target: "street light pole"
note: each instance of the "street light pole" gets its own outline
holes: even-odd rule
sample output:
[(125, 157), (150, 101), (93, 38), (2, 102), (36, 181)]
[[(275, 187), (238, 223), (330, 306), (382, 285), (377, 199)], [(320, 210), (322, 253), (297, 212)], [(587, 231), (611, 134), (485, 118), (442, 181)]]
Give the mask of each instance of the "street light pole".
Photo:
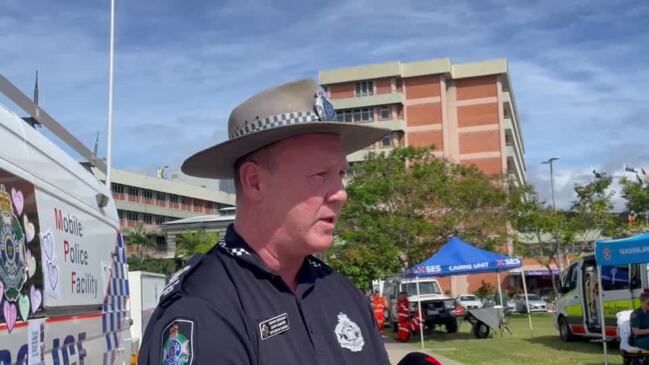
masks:
[[(550, 157), (547, 161), (543, 161), (542, 164), (549, 164), (550, 168), (551, 187), (552, 203), (552, 209), (554, 213), (556, 211), (555, 198), (554, 186), (553, 169), (553, 162), (559, 160), (559, 157)], [(563, 263), (564, 257), (562, 247), (558, 247), (559, 265), (558, 269), (562, 272), (564, 265), (564, 261)]]
[(559, 158), (557, 157), (553, 157), (546, 160), (548, 161), (543, 161), (542, 164), (549, 164), (550, 168), (551, 181), (551, 185), (552, 205), (553, 211), (556, 210), (555, 201), (554, 183), (553, 172), (553, 162), (559, 160)]

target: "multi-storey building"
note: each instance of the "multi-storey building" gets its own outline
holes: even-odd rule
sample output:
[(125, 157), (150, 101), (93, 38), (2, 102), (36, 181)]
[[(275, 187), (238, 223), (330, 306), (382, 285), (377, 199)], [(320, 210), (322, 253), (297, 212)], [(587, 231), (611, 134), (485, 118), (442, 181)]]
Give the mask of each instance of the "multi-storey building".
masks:
[[(175, 241), (167, 242), (166, 235), (160, 228), (163, 223), (191, 217), (210, 215), (224, 215), (231, 214), (235, 203), (235, 195), (191, 184), (174, 179), (168, 179), (144, 175), (123, 170), (113, 169), (111, 173), (111, 188), (118, 212), (121, 228), (126, 231), (142, 224), (144, 228), (153, 238), (154, 243), (151, 254), (154, 256), (173, 257), (175, 253)], [(97, 170), (93, 171), (102, 181), (106, 178)]]
[[(348, 156), (350, 166), (365, 159), (369, 151), (389, 151), (397, 146), (427, 147), (433, 145), (436, 156), (467, 165), (473, 165), (489, 175), (508, 175), (516, 185), (526, 184), (525, 149), (514, 95), (506, 59), (501, 59), (474, 63), (454, 64), (446, 58), (411, 63), (396, 62), (320, 71), (319, 76), (320, 82), (326, 90), (336, 109), (340, 120), (357, 123), (366, 123), (392, 130), (382, 140)], [(455, 295), (475, 291), (484, 282), (496, 283), (496, 274), (482, 274), (439, 279), (442, 287)], [(503, 275), (503, 283), (507, 287), (512, 282), (507, 275)]]
[(327, 91), (341, 120), (358, 123), (369, 123), (393, 131), (374, 145), (348, 156), (351, 165), (364, 159), (368, 150), (388, 151), (396, 146), (435, 146), (435, 155), (464, 164), (474, 165), (488, 174), (509, 174), (518, 185), (527, 182), (522, 134), (506, 60), (499, 60), (462, 64), (452, 64), (448, 58), (410, 63), (396, 62), (322, 71), (319, 75), (320, 81)]

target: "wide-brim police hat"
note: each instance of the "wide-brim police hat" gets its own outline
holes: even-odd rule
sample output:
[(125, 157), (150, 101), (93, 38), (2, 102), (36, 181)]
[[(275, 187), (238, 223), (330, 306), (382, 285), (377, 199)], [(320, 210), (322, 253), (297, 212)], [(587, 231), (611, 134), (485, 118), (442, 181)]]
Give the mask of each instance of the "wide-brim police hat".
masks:
[(184, 173), (197, 177), (226, 179), (234, 177), (234, 165), (237, 160), (263, 147), (287, 138), (303, 134), (319, 133), (332, 134), (340, 136), (343, 151), (347, 154), (357, 151), (380, 139), (391, 131), (390, 130), (345, 122), (337, 120), (335, 111), (322, 88), (314, 80), (302, 80), (281, 85), (258, 93), (235, 108), (230, 115), (228, 123), (229, 139), (199, 152), (185, 160), (181, 168)]

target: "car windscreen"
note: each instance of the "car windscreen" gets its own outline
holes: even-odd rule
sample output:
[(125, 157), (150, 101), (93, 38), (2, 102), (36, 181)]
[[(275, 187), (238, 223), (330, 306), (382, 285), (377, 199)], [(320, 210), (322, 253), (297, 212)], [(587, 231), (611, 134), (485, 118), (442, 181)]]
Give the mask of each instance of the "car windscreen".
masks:
[(541, 299), (538, 295), (534, 294), (528, 294), (528, 300), (541, 300)]
[(460, 300), (467, 301), (475, 301), (478, 299), (474, 296), (460, 296)]
[[(441, 294), (441, 291), (437, 283), (438, 282), (419, 282), (419, 295)], [(409, 296), (417, 295), (417, 283), (403, 283), (405, 290)]]

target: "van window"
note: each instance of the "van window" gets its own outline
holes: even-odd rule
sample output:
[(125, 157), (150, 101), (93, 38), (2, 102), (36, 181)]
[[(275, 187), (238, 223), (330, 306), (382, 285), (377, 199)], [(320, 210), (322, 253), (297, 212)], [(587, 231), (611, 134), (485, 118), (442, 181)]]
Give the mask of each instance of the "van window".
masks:
[(570, 291), (576, 289), (577, 285), (577, 275), (578, 277), (577, 263), (573, 263), (566, 271), (562, 281), (562, 286), (565, 290)]
[(602, 273), (601, 277), (603, 290), (626, 290), (630, 289), (629, 278), (631, 278), (631, 289), (635, 289), (640, 287), (639, 271), (637, 265), (631, 265), (631, 273), (629, 273), (629, 265), (621, 265), (619, 266), (602, 266)]
[[(441, 294), (439, 287), (436, 282), (419, 282), (419, 293), (422, 295), (437, 294)], [(403, 288), (409, 296), (417, 295), (417, 285), (414, 281), (410, 283), (404, 283)]]

